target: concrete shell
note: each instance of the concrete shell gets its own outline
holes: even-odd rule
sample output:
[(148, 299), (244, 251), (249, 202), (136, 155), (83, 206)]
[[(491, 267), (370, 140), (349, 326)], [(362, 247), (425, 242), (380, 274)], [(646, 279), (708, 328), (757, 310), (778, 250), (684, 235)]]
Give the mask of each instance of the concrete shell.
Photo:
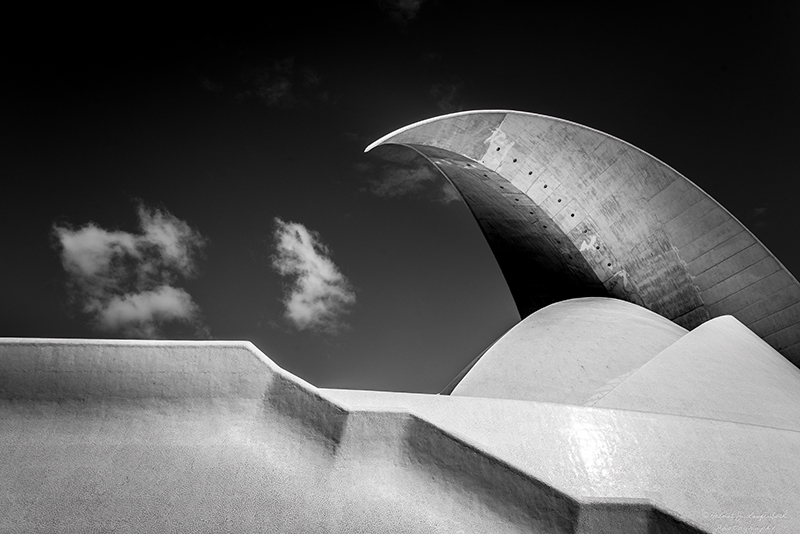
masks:
[(574, 297), (609, 296), (639, 304), (690, 330), (718, 315), (733, 315), (792, 362), (800, 367), (800, 284), (755, 236), (713, 199), (671, 167), (630, 144), (590, 128), (550, 117), (513, 111), (473, 111), (437, 117), (404, 127), (373, 143), (367, 150), (402, 163), (422, 155), (456, 187), (486, 236), (523, 318), (544, 306)]
[(565, 301), (548, 306), (525, 318), (485, 351), (453, 389), (451, 395), (500, 398), (584, 405), (602, 391), (636, 370), (686, 334), (687, 330), (659, 315), (639, 306), (617, 299), (591, 297)]
[(681, 338), (634, 371), (609, 384), (608, 388), (600, 391), (584, 405), (589, 406), (635, 410), (751, 424), (800, 432), (800, 371), (762, 340), (732, 316), (722, 316), (708, 321)]
[(771, 347), (732, 316), (713, 318), (690, 332), (658, 315), (638, 306), (616, 299), (592, 297), (568, 300), (545, 307), (523, 320), (491, 346), (456, 381), (450, 395), (557, 403), (669, 414), (743, 423), (800, 431), (800, 371)]

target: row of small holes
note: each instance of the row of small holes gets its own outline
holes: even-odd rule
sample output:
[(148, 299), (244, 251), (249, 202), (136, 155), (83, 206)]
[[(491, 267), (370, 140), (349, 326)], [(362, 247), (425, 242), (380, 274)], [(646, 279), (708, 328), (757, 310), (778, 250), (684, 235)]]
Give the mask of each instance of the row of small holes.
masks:
[[(532, 175), (533, 171), (529, 171), (527, 175)], [(484, 173), (483, 176), (488, 178), (488, 175)], [(542, 227), (547, 230), (547, 228), (546, 224)], [(513, 161), (515, 164), (517, 161), (516, 157)], [(519, 198), (515, 198), (515, 201), (519, 202)], [(576, 215), (573, 213), (569, 216), (573, 217)], [(547, 184), (544, 184), (544, 188), (547, 188)], [(584, 233), (585, 233), (589, 230), (584, 229)], [(500, 186), (501, 189), (504, 189), (504, 186)], [(496, 150), (498, 151), (500, 150), (499, 146)], [(531, 210), (530, 214), (532, 215), (534, 214)], [(559, 204), (561, 201), (561, 199), (558, 199)], [(609, 262), (608, 266), (610, 267), (611, 265)], [(560, 244), (560, 241), (557, 241), (558, 244)], [(466, 165), (472, 167), (470, 166), (472, 165), (468, 164)], [(599, 247), (596, 248), (599, 250)], [(571, 256), (569, 256), (570, 258), (571, 260)]]
[[(513, 163), (515, 163), (519, 160), (516, 158), (515, 158), (513, 159)], [(533, 174), (533, 171), (529, 171), (528, 174), (529, 176)], [(500, 151), (500, 147), (498, 147), (497, 146), (496, 151)], [(467, 164), (467, 166), (472, 166), (469, 164)], [(486, 176), (485, 173), (484, 176)], [(546, 185), (545, 186), (546, 188)]]
[[(515, 163), (519, 160), (516, 158), (515, 158), (513, 159), (513, 163)], [(528, 175), (532, 175), (533, 171), (529, 171), (528, 174)], [(498, 147), (497, 146), (496, 151), (500, 151), (500, 147)]]
[[(532, 175), (533, 171), (529, 171), (527, 175)], [(488, 175), (484, 173), (483, 176), (488, 178)], [(516, 157), (513, 161), (515, 164), (517, 161)], [(573, 213), (569, 216), (573, 217), (576, 215)], [(559, 204), (563, 200), (559, 199), (558, 199)], [(544, 188), (547, 188), (547, 184), (544, 184)], [(501, 189), (504, 189), (504, 186), (500, 186)], [(496, 150), (500, 150), (499, 146)], [(515, 199), (515, 201), (519, 201), (519, 199)], [(469, 164), (467, 164), (467, 166), (472, 166)], [(530, 212), (531, 215), (534, 212)], [(586, 233), (586, 230), (584, 230), (584, 233)]]

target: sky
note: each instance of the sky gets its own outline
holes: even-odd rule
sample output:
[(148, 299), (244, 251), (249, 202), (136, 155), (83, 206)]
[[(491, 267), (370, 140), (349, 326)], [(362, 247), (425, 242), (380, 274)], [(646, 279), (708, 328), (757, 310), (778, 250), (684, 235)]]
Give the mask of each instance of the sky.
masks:
[(106, 13), (99, 24), (96, 13), (65, 12), (19, 18), (15, 23), (24, 38), (4, 36), (0, 121), (0, 337), (217, 339), (250, 341), (283, 368), (319, 387), (437, 393), (487, 346), (520, 320), (509, 291), (475, 221), (450, 187), (429, 168), (397, 169), (363, 152), (369, 143), (398, 128), (440, 114), (473, 109), (508, 109), (545, 114), (583, 124), (625, 140), (666, 162), (710, 194), (748, 227), (797, 276), (800, 270), (797, 246), (799, 178), (800, 11), (794, 3), (761, 3), (736, 10), (727, 4), (637, 9), (609, 6), (547, 6), (500, 1), (368, 0), (355, 2), (289, 5), (262, 13)]

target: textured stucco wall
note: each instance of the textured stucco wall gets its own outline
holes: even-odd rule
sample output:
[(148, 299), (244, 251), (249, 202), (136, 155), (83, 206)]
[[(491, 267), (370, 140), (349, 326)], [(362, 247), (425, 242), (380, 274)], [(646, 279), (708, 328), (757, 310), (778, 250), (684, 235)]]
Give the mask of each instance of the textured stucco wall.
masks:
[(1, 340), (0, 349), (0, 448), (5, 452), (0, 467), (0, 532), (150, 531), (313, 532), (371, 531), (392, 532), (698, 532), (690, 523), (714, 533), (736, 525), (730, 514), (771, 513), (746, 524), (772, 527), (773, 532), (795, 533), (800, 527), (795, 504), (800, 501), (800, 464), (791, 460), (800, 448), (800, 432), (691, 417), (514, 400), (318, 389), (282, 370), (247, 342), (121, 342), (45, 340)]
[[(469, 415), (478, 427), (491, 421), (498, 406), (478, 408), (475, 399), (425, 396), (434, 411), (424, 416), (401, 405), (375, 408), (370, 392), (364, 402), (336, 400), (332, 392), (320, 390), (283, 371), (248, 343), (117, 342), (49, 340), (3, 340), (0, 344), (0, 448), (5, 452), (0, 468), (0, 532), (154, 531), (305, 532), (377, 531), (396, 532), (596, 532), (628, 525), (618, 532), (643, 533), (657, 527), (664, 532), (695, 532), (658, 501), (610, 496), (596, 500), (583, 489), (542, 470), (546, 465), (521, 464), (489, 451), (473, 432), (460, 433), (452, 423)], [(557, 426), (570, 423), (570, 412), (542, 412), (518, 411), (512, 403), (499, 409), (530, 418), (555, 462), (574, 470), (577, 457), (564, 456)], [(519, 430), (507, 426), (497, 441), (506, 441)], [(431, 422), (437, 408), (445, 408), (440, 422)]]

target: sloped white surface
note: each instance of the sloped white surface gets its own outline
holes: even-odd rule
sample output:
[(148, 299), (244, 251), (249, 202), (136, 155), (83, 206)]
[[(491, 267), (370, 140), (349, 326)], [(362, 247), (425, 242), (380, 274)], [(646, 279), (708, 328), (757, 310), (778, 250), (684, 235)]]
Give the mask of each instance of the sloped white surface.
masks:
[(596, 297), (573, 299), (550, 305), (532, 314), (515, 326), (487, 350), (452, 391), (453, 396), (487, 397), (575, 404), (585, 404), (601, 388), (610, 382), (637, 369), (686, 334), (687, 330), (657, 314), (637, 305), (622, 300)]
[(628, 409), (701, 417), (761, 425), (800, 431), (800, 370), (732, 316), (722, 316), (706, 322), (668, 347), (595, 402), (588, 404), (600, 407)]

